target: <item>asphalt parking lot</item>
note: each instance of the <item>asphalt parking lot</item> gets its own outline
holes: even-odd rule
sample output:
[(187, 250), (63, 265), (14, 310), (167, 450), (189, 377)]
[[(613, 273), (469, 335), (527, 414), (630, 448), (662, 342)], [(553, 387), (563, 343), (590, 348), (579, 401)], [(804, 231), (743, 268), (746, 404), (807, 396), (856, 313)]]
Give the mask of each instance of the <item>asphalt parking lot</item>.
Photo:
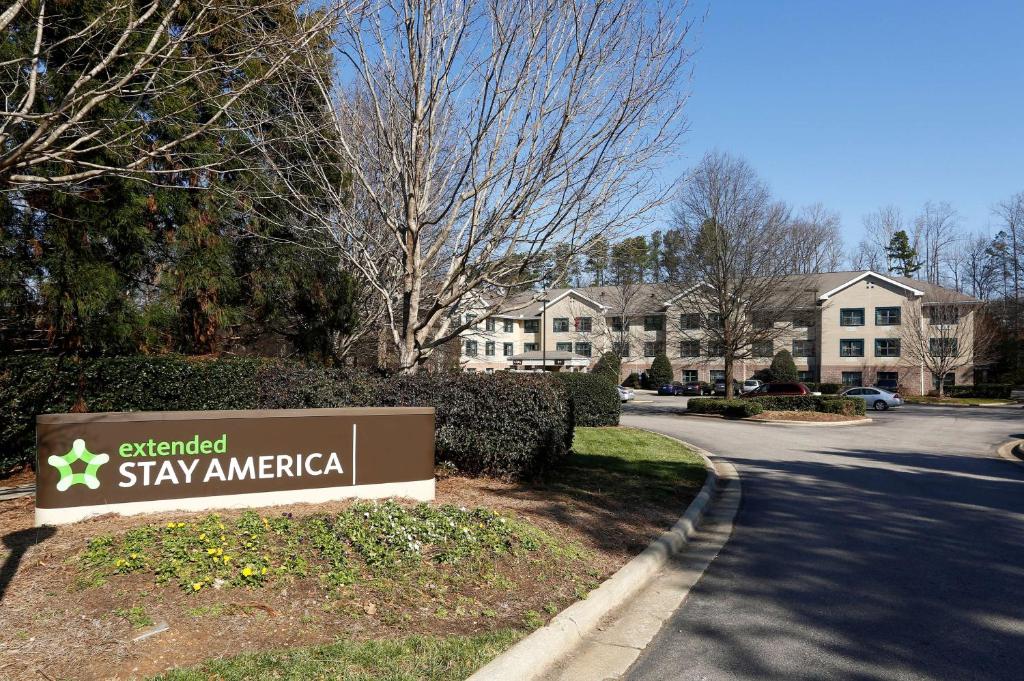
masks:
[(760, 424), (676, 415), (688, 398), (638, 394), (635, 402), (624, 406), (622, 424), (652, 429), (691, 442), (731, 461), (740, 472), (743, 496), (732, 537), (689, 596), (632, 667), (626, 678), (637, 680), (888, 679), (1021, 679), (1024, 655), (1024, 467), (994, 456), (995, 447), (1014, 436), (1024, 437), (1024, 409), (909, 406), (871, 414), (870, 425), (823, 427)]

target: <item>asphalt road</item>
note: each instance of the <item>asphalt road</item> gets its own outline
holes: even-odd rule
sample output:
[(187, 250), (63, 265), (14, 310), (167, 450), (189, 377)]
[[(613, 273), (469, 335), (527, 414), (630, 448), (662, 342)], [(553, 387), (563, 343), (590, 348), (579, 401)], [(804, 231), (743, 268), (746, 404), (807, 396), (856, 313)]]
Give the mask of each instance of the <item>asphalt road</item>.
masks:
[(729, 459), (740, 471), (744, 495), (732, 538), (692, 592), (624, 677), (633, 681), (689, 680), (902, 679), (953, 680), (1024, 679), (1024, 467), (993, 457), (996, 446), (1024, 432), (1024, 409), (907, 407), (874, 415), (872, 425), (825, 428), (760, 425), (671, 415), (683, 400), (637, 395), (640, 402), (625, 406), (623, 422), (679, 437)]

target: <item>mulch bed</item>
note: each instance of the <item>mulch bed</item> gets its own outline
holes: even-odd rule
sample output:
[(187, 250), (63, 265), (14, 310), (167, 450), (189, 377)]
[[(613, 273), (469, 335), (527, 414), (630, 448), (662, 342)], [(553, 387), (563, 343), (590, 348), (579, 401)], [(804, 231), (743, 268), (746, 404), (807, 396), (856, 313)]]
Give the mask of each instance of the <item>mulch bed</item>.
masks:
[[(206, 659), (249, 652), (329, 642), (342, 638), (363, 639), (418, 634), (464, 634), (522, 626), (525, 613), (546, 619), (578, 598), (583, 584), (590, 588), (609, 576), (678, 518), (689, 499), (665, 508), (639, 498), (618, 498), (615, 489), (602, 489), (586, 495), (558, 493), (539, 483), (516, 483), (457, 477), (438, 480), (437, 502), (516, 513), (560, 540), (583, 547), (591, 555), (571, 579), (564, 566), (555, 566), (543, 577), (526, 561), (502, 561), (494, 585), (452, 595), (446, 615), (436, 616), (437, 594), (417, 594), (414, 584), (395, 591), (354, 588), (341, 598), (326, 596), (320, 584), (298, 579), (282, 589), (227, 588), (194, 596), (173, 585), (156, 585), (151, 575), (120, 575), (102, 587), (81, 588), (78, 568), (68, 560), (80, 553), (90, 538), (134, 527), (204, 515), (172, 513), (130, 517), (105, 516), (58, 528), (33, 528), (33, 496), (0, 503), (0, 632), (0, 679), (140, 679), (172, 667), (192, 665)], [(138, 642), (131, 641), (141, 630), (113, 612), (141, 604), (155, 623), (168, 622), (170, 629)], [(351, 501), (311, 505), (300, 504), (259, 510), (265, 515), (327, 513), (343, 510)], [(242, 511), (220, 511), (224, 517), (234, 517)]]

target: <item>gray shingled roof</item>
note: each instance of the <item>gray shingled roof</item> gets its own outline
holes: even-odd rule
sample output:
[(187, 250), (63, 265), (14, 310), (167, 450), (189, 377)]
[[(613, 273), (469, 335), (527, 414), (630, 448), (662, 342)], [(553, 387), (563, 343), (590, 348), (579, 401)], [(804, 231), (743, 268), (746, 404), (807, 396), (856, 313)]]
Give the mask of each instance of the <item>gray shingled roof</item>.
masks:
[[(547, 295), (549, 301), (556, 300), (568, 291), (573, 291), (599, 304), (607, 306), (607, 314), (611, 315), (623, 311), (629, 315), (652, 314), (665, 311), (664, 304), (678, 293), (668, 284), (645, 284), (623, 293), (617, 286), (591, 286), (549, 289)], [(804, 304), (808, 307), (816, 306), (819, 296), (864, 274), (866, 270), (832, 272), (793, 276), (788, 278), (792, 284), (806, 289), (807, 296)], [(973, 297), (920, 280), (882, 273), (875, 273), (922, 292), (924, 302), (948, 301), (977, 302)], [(540, 316), (542, 309), (542, 302), (530, 299), (540, 296), (540, 292), (530, 291), (513, 295), (503, 307), (508, 317), (529, 318)]]

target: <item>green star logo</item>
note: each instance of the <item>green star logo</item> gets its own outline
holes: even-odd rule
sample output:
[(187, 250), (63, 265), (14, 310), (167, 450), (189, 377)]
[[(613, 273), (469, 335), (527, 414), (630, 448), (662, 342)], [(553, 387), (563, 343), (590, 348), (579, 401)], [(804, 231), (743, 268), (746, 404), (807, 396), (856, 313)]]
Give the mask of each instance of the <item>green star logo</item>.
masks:
[[(62, 492), (76, 484), (83, 484), (92, 489), (96, 489), (101, 485), (96, 474), (100, 466), (110, 461), (107, 453), (93, 454), (87, 450), (83, 439), (75, 439), (70, 451), (62, 456), (51, 455), (48, 459), (48, 463), (57, 469), (60, 474), (60, 478), (56, 486), (57, 490)], [(84, 473), (74, 473), (70, 465), (79, 460), (85, 461), (86, 466)]]

